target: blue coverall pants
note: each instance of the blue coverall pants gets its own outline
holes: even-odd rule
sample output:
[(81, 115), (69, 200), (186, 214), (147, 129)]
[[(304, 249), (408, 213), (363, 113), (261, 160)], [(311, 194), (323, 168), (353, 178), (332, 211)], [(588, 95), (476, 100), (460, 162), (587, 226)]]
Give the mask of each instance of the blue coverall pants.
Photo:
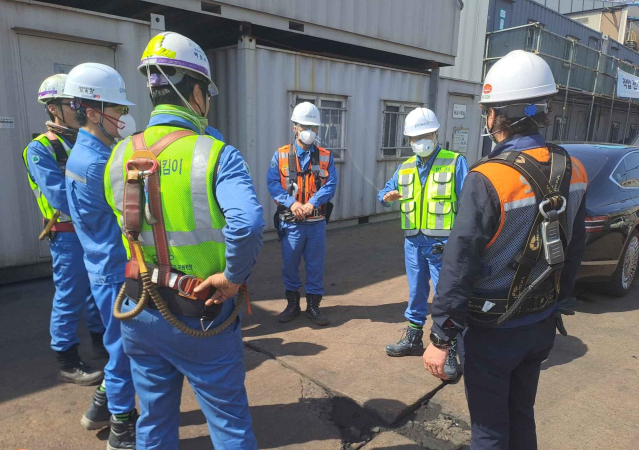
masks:
[(131, 374), (130, 362), (122, 347), (121, 330), (120, 326), (121, 322), (113, 317), (113, 309), (116, 298), (123, 283), (105, 284), (96, 284), (92, 283), (91, 288), (106, 329), (103, 340), (105, 348), (109, 354), (109, 360), (104, 370), (108, 404), (109, 411), (113, 414), (122, 414), (132, 411), (135, 407), (135, 392)]
[[(405, 238), (405, 264), (409, 287), (409, 299), (408, 306), (405, 312), (405, 316), (409, 321), (423, 326), (426, 320), (428, 308), (428, 300), (430, 289), (429, 280), (432, 280), (433, 287), (436, 291), (436, 288), (442, 264), (442, 254), (433, 255), (433, 245), (439, 245), (440, 243), (432, 237), (428, 237), (421, 235)], [(441, 241), (445, 243), (447, 239), (437, 238)]]
[(280, 226), (284, 233), (281, 247), (283, 262), (282, 272), (286, 290), (293, 291), (298, 291), (302, 285), (299, 273), (299, 267), (303, 255), (305, 264), (306, 280), (304, 287), (306, 294), (315, 294), (324, 295), (323, 281), (326, 249), (326, 222), (322, 220), (314, 223), (294, 223), (280, 222)]
[(103, 333), (105, 329), (96, 303), (92, 295), (88, 276), (83, 259), (83, 250), (76, 234), (71, 232), (58, 232), (49, 244), (52, 257), (53, 280), (56, 291), (54, 295), (50, 322), (51, 348), (57, 352), (64, 352), (79, 343), (78, 336), (78, 327), (83, 311), (87, 328), (93, 333)]
[(470, 414), (472, 435), (471, 450), (536, 450), (537, 446), (534, 407), (542, 362), (547, 359), (554, 344), (556, 321), (555, 317), (551, 316), (544, 320), (533, 324), (510, 328), (490, 328), (470, 327), (465, 329), (462, 335), (463, 339), (458, 339), (458, 352), (464, 375), (467, 400)]
[[(133, 378), (138, 395), (141, 412), (137, 425), (136, 442), (137, 450), (177, 450), (179, 445), (180, 402), (184, 377), (189, 381), (207, 421), (211, 439), (216, 449), (233, 450), (257, 450), (244, 382), (245, 378), (243, 346), (239, 319), (220, 334), (206, 338), (197, 338), (186, 335), (167, 322), (158, 311), (146, 308), (138, 317), (122, 323), (122, 335), (124, 350), (130, 358)], [(230, 299), (223, 303), (223, 309), (211, 326), (215, 327), (229, 316), (235, 302)], [(200, 319), (179, 316), (182, 321), (192, 328), (201, 329)], [(122, 311), (129, 311), (136, 305), (130, 300), (126, 300)]]

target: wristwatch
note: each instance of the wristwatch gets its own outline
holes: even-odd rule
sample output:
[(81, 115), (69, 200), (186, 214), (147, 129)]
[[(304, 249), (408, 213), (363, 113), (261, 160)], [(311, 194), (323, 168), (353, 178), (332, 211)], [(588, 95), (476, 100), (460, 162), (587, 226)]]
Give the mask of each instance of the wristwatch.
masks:
[(436, 347), (440, 349), (446, 349), (450, 348), (450, 342), (443, 339), (438, 336), (435, 332), (431, 332), (430, 336), (430, 340), (432, 344)]

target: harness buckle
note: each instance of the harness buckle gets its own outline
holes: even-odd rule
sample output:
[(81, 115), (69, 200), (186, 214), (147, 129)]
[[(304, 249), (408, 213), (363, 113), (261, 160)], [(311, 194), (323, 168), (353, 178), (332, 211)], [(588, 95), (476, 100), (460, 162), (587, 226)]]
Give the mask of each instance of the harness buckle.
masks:
[[(545, 199), (540, 202), (539, 207), (539, 211), (542, 216), (547, 220), (549, 219), (548, 211), (547, 213), (544, 208), (544, 207), (552, 204), (551, 199)], [(553, 198), (562, 199), (562, 205), (560, 209), (556, 210), (557, 214), (561, 214), (565, 211), (567, 202), (565, 197), (561, 196), (557, 196)]]
[[(565, 257), (561, 239), (560, 226), (558, 218), (560, 214), (564, 212), (566, 208), (566, 200), (564, 196), (559, 196), (552, 199), (545, 199), (539, 205), (539, 210), (544, 219), (540, 226), (541, 239), (544, 251), (544, 257), (550, 266), (559, 266), (564, 263)], [(547, 212), (545, 211), (544, 206), (555, 203), (556, 199), (562, 199), (562, 205), (559, 210), (553, 209)]]
[(196, 280), (197, 278), (193, 275), (184, 275), (178, 280), (177, 285), (177, 289), (180, 295), (184, 297), (191, 298), (193, 298), (193, 296), (185, 291), (184, 291), (182, 287), (182, 283), (186, 280), (190, 280), (191, 279)]

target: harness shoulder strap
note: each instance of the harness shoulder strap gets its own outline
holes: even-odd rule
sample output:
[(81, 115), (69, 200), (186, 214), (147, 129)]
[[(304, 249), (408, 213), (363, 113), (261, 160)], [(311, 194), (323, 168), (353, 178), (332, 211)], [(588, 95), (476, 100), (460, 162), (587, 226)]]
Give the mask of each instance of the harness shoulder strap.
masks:
[(57, 165), (64, 174), (66, 169), (66, 163), (68, 159), (67, 153), (63, 145), (60, 141), (57, 135), (49, 131), (45, 133), (45, 135), (49, 141), (54, 151), (56, 158)]
[(294, 142), (289, 146), (289, 165), (288, 169), (289, 173), (289, 187), (296, 183), (297, 183), (298, 174), (297, 167), (297, 156)]
[(320, 157), (320, 150), (316, 147), (314, 152), (311, 153), (310, 168), (313, 174), (315, 183), (316, 191), (318, 191), (321, 187), (320, 169), (319, 165)]

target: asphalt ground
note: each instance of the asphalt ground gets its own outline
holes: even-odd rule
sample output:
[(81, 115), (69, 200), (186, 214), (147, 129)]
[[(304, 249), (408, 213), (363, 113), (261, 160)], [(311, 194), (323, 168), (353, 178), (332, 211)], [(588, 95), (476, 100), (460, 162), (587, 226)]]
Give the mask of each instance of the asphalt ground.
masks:
[[(402, 237), (393, 221), (329, 231), (325, 275), (326, 295), (321, 307), (331, 320), (330, 326), (319, 328), (302, 315), (286, 325), (275, 319), (284, 306), (279, 242), (266, 242), (249, 287), (253, 315), (243, 314), (247, 386), (256, 435), (261, 448), (337, 449), (344, 448), (464, 448), (463, 444), (451, 444), (428, 434), (440, 423), (448, 423), (461, 436), (469, 421), (463, 390), (463, 378), (456, 383), (442, 384), (424, 371), (420, 357), (391, 358), (385, 355), (384, 345), (398, 340), (406, 323), (403, 315), (408, 293), (404, 269)], [(557, 336), (555, 348), (543, 366), (536, 408), (539, 449), (639, 449), (639, 286), (636, 282), (628, 297), (614, 298), (596, 292), (592, 285), (579, 285), (579, 298), (584, 301), (576, 315), (564, 320), (570, 336)], [(59, 383), (54, 355), (49, 347), (48, 327), (53, 287), (50, 278), (0, 286), (0, 450), (73, 449), (105, 449), (108, 431), (86, 432), (78, 422), (91, 399), (93, 388)], [(181, 408), (180, 449), (212, 449), (205, 420), (189, 387), (185, 386)], [(90, 340), (85, 328), (81, 328), (81, 354), (95, 366), (104, 362), (89, 359)]]

